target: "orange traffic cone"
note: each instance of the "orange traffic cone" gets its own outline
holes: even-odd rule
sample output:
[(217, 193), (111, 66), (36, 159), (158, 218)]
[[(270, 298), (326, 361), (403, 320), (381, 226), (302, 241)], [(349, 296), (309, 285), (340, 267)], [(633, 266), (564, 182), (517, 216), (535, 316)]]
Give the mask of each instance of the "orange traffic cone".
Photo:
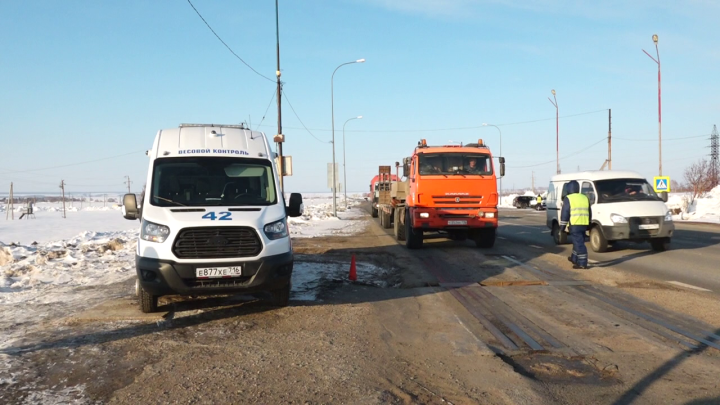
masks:
[(357, 279), (356, 266), (356, 262), (355, 255), (353, 254), (351, 259), (351, 263), (349, 275), (349, 280), (352, 281), (356, 281)]

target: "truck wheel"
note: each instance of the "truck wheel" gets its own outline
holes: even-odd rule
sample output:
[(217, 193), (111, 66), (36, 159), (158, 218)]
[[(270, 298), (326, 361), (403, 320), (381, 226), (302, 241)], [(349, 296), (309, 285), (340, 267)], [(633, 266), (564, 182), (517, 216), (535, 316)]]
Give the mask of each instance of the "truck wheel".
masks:
[(371, 211), (371, 215), (373, 218), (377, 218), (378, 216), (378, 209), (374, 207), (372, 207)]
[(590, 241), (591, 249), (595, 252), (600, 252), (598, 253), (606, 252), (608, 248), (608, 243), (601, 230), (599, 226), (594, 226), (590, 231)]
[(287, 285), (281, 288), (271, 291), (271, 305), (278, 307), (285, 307), (289, 305), (289, 301), (291, 288), (291, 284), (289, 282)]
[(567, 242), (567, 235), (566, 233), (561, 231), (558, 223), (554, 222), (552, 227), (552, 231), (551, 232), (556, 245), (560, 245), (568, 243)]
[(650, 240), (651, 246), (654, 251), (660, 252), (668, 250), (670, 247), (670, 238), (658, 238), (656, 239), (652, 239)]
[(398, 218), (402, 218), (403, 213), (401, 208), (396, 208), (394, 215), (395, 220), (394, 221), (394, 230), (397, 241), (404, 241), (406, 238), (405, 231), (405, 227)]
[(405, 223), (405, 237), (406, 247), (410, 249), (418, 249), (422, 247), (423, 243), (423, 235), (422, 230), (416, 230), (411, 227), (411, 222), (409, 216), (409, 211), (406, 210)]
[(157, 312), (158, 305), (158, 300), (159, 296), (153, 295), (144, 290), (141, 286), (139, 292), (139, 300), (140, 308), (143, 313), (150, 313)]
[(488, 229), (477, 230), (474, 235), (474, 240), (477, 248), (492, 248), (494, 245), (496, 233), (496, 228)]
[(385, 211), (384, 211), (381, 213), (382, 217), (382, 227), (386, 229), (390, 229), (392, 226), (390, 213)]

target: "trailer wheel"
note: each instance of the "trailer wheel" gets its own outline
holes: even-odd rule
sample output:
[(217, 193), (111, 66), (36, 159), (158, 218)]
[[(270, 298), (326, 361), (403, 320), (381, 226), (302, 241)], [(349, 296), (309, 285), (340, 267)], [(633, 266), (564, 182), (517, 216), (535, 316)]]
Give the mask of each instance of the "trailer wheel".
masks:
[(403, 218), (404, 210), (401, 208), (396, 208), (394, 215), (395, 220), (394, 221), (394, 228), (396, 239), (399, 241), (405, 241), (406, 237), (405, 228), (405, 224), (400, 222), (400, 218)]
[(410, 249), (418, 249), (422, 247), (423, 243), (423, 235), (422, 230), (416, 230), (412, 228), (411, 224), (410, 215), (410, 211), (406, 209), (405, 222), (405, 237), (406, 247)]
[(371, 215), (373, 218), (377, 218), (378, 216), (378, 209), (376, 207), (372, 207), (371, 211)]
[(392, 226), (390, 213), (384, 210), (381, 214), (382, 218), (382, 227), (385, 229), (390, 229)]

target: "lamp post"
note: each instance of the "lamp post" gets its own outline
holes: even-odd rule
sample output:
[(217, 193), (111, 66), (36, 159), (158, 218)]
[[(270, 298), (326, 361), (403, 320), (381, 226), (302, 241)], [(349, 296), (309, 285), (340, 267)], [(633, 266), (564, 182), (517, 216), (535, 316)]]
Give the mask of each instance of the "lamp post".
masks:
[(356, 63), (364, 63), (366, 59), (358, 59), (358, 60), (341, 64), (334, 70), (331, 79), (331, 107), (332, 129), (332, 152), (333, 157), (332, 162), (332, 167), (331, 169), (332, 173), (333, 205), (333, 215), (337, 218), (336, 199), (336, 190), (337, 182), (335, 170), (335, 148), (334, 125), (334, 104), (333, 85), (334, 75), (337, 70), (341, 67), (345, 65)]
[(661, 69), (659, 53), (658, 44), (658, 35), (654, 34), (652, 38), (656, 48), (657, 59), (653, 58), (649, 53), (644, 50), (642, 51), (657, 63), (658, 67), (658, 113), (659, 135), (659, 176), (662, 176), (662, 149), (661, 126)]
[[(500, 129), (498, 126), (491, 124), (484, 123), (481, 125), (486, 126), (492, 126), (496, 128), (499, 131), (500, 135), (499, 149), (500, 157), (502, 157), (502, 134)], [(502, 177), (500, 177), (499, 185), (500, 187), (500, 203), (502, 203)]]
[(360, 116), (356, 116), (358, 117), (351, 118), (345, 121), (344, 125), (343, 126), (343, 160), (344, 186), (345, 184), (344, 191), (344, 199), (346, 207), (347, 209), (347, 190), (346, 169), (345, 148), (345, 125), (350, 121), (356, 119), (361, 119), (364, 117)]
[(548, 97), (549, 101), (555, 106), (556, 110), (556, 153), (557, 169), (556, 174), (560, 174), (559, 155), (559, 111), (556, 98), (556, 92), (553, 88), (551, 91), (554, 101)]

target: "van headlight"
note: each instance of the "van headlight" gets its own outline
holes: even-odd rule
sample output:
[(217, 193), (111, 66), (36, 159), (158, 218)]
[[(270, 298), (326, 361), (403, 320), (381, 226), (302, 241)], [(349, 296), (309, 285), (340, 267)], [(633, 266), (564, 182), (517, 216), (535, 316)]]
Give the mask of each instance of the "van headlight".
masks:
[(624, 216), (617, 214), (611, 214), (610, 217), (611, 221), (616, 224), (627, 223), (627, 218), (624, 217)]
[(164, 242), (167, 238), (169, 234), (170, 230), (167, 226), (157, 224), (144, 220), (143, 219), (141, 229), (141, 238), (144, 240), (160, 243)]
[(288, 235), (288, 231), (285, 219), (281, 219), (281, 220), (270, 223), (264, 226), (264, 232), (269, 239), (274, 240), (289, 236)]
[(668, 211), (665, 216), (664, 221), (666, 222), (670, 222), (674, 219), (672, 217), (672, 212), (670, 211)]

